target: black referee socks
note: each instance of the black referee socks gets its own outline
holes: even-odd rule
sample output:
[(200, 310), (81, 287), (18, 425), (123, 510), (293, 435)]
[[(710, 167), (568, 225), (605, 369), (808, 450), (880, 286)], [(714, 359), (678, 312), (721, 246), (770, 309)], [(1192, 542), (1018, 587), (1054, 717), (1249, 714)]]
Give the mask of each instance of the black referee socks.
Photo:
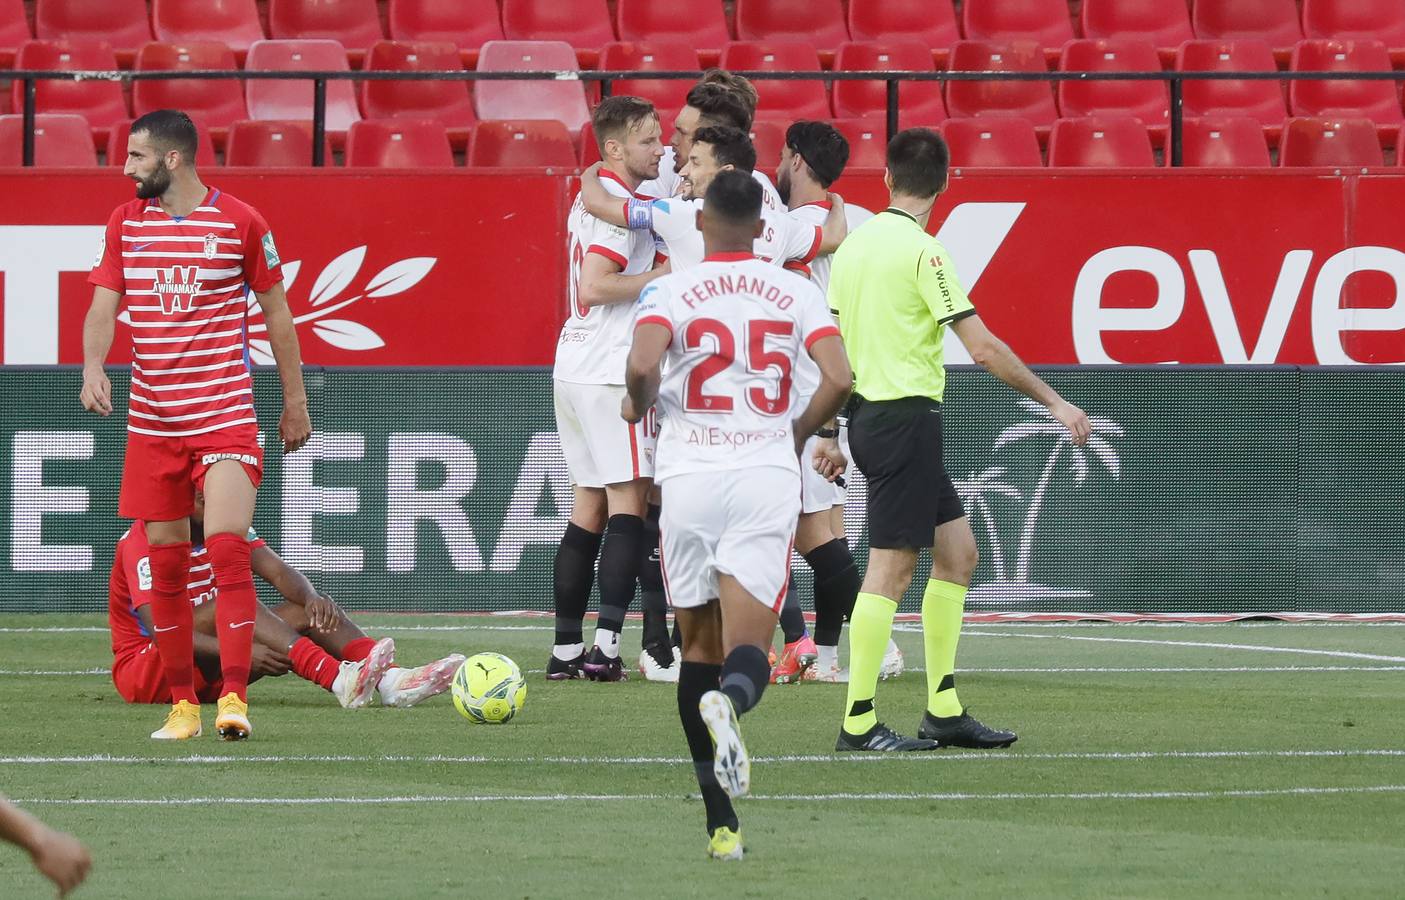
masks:
[(601, 544), (602, 536), (584, 529), (572, 523), (568, 523), (558, 546), (553, 567), (555, 626), (555, 645), (579, 644), (583, 642), (582, 625), (595, 575), (595, 561)]
[(837, 646), (844, 622), (852, 612), (862, 582), (851, 552), (843, 539), (836, 538), (810, 551), (804, 557), (814, 573), (815, 619), (815, 640), (818, 645)]
[(735, 713), (739, 716), (754, 708), (759, 701), (769, 680), (770, 666), (766, 652), (755, 645), (743, 644), (734, 648), (727, 656), (722, 666), (720, 690), (731, 700)]
[(644, 531), (644, 520), (634, 515), (617, 514), (609, 517), (601, 547), (598, 571), (600, 599), (599, 629), (618, 634), (622, 629), (627, 610), (633, 599), (640, 571)]

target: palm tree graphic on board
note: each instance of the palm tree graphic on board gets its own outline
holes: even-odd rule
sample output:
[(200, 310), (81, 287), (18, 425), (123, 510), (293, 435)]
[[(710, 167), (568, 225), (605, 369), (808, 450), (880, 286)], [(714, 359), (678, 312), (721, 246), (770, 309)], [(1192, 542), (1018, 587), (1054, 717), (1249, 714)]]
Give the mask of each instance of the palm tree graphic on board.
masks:
[(1022, 499), (1022, 494), (1016, 487), (1005, 480), (1007, 469), (1002, 466), (992, 466), (978, 473), (972, 473), (965, 479), (955, 480), (954, 486), (960, 496), (971, 503), (984, 525), (989, 542), (997, 581), (1002, 582), (1006, 581), (1005, 562), (1002, 544), (988, 497), (996, 495), (1018, 501)]

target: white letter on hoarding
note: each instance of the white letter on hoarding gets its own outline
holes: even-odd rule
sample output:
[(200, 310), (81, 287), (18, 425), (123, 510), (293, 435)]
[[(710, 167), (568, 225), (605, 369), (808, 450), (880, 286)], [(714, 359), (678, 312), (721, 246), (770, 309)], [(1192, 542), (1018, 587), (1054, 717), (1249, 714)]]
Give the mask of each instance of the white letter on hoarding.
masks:
[[(1348, 355), (1342, 345), (1341, 334), (1346, 331), (1399, 331), (1405, 328), (1405, 254), (1393, 248), (1377, 246), (1362, 246), (1341, 251), (1328, 259), (1318, 274), (1312, 301), (1312, 331), (1314, 350), (1320, 364), (1355, 364), (1359, 362)], [(1394, 282), (1395, 297), (1391, 307), (1371, 309), (1342, 308), (1340, 300), (1344, 284), (1350, 275), (1362, 271), (1378, 271), (1388, 273)]]
[[(561, 450), (559, 436), (556, 432), (541, 432), (533, 435), (525, 454), (523, 462), (489, 567), (491, 571), (511, 573), (517, 570), (523, 550), (529, 544), (555, 545), (559, 540), (570, 517), (572, 491), (569, 474)], [(544, 492), (549, 493), (552, 505), (556, 512), (554, 516), (537, 517), (536, 512)]]
[(355, 487), (325, 487), (314, 484), (314, 466), (318, 460), (360, 460), (364, 454), (364, 437), (357, 433), (314, 433), (306, 445), (297, 452), (283, 456), (282, 517), (282, 557), (294, 568), (320, 572), (359, 572), (363, 570), (363, 547), (347, 545), (320, 545), (313, 540), (313, 521), (317, 515), (352, 515), (359, 511), (359, 490)]
[(67, 271), (88, 271), (93, 267), (95, 255), (105, 231), (105, 226), (48, 226), (27, 224), (0, 226), (0, 272), (4, 277), (3, 327), (4, 343), (0, 350), (0, 364), (50, 364), (59, 362), (59, 273)]
[(92, 569), (93, 551), (90, 545), (42, 544), (42, 524), (45, 513), (86, 513), (89, 509), (89, 490), (80, 486), (53, 487), (43, 485), (43, 464), (45, 459), (91, 459), (94, 454), (94, 435), (88, 431), (21, 431), (14, 434), (12, 448), (12, 482), (11, 569), (18, 572), (84, 572)]
[[(471, 445), (455, 435), (432, 433), (405, 433), (390, 435), (388, 449), (386, 560), (387, 570), (393, 572), (413, 572), (416, 566), (417, 548), (416, 523), (423, 518), (433, 522), (442, 534), (456, 572), (480, 572), (484, 569), (481, 553), (463, 502), (473, 488), (477, 473), (476, 455)], [(417, 488), (417, 463), (425, 460), (443, 464), (446, 474), (443, 485), (429, 490)]]
[[(960, 284), (970, 294), (1026, 206), (1020, 202), (971, 202), (960, 204), (954, 208), (943, 223), (936, 236), (950, 255)], [(972, 360), (964, 345), (951, 329), (947, 329), (944, 338), (944, 359), (947, 364), (970, 364)]]
[[(1101, 334), (1106, 331), (1157, 331), (1166, 329), (1178, 320), (1184, 308), (1185, 296), (1184, 274), (1176, 260), (1168, 254), (1154, 248), (1138, 246), (1122, 246), (1102, 250), (1085, 262), (1076, 282), (1073, 301), (1073, 333), (1076, 356), (1080, 363), (1117, 363), (1104, 349)], [(1145, 309), (1103, 308), (1101, 304), (1103, 287), (1110, 276), (1120, 271), (1142, 271), (1153, 275), (1157, 285), (1157, 297), (1153, 306)]]
[(1270, 300), (1262, 329), (1252, 355), (1246, 352), (1244, 338), (1233, 309), (1216, 254), (1208, 250), (1190, 250), (1189, 261), (1206, 309), (1223, 362), (1234, 364), (1250, 363), (1269, 364), (1276, 362), (1313, 255), (1311, 250), (1294, 250), (1286, 254)]

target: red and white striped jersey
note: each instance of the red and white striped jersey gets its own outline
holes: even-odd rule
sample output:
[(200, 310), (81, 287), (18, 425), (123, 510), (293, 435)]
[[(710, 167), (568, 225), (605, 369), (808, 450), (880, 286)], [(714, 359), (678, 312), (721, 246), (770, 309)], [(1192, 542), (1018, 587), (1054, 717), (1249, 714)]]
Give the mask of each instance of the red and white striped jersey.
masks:
[(247, 290), (266, 292), (282, 280), (279, 257), (267, 222), (251, 207), (212, 187), (200, 206), (185, 218), (170, 217), (155, 200), (136, 199), (117, 208), (110, 218), (89, 283), (122, 293), (133, 332), (133, 362), (128, 417), (129, 432), (172, 437), (195, 435), (256, 422), (246, 347)]

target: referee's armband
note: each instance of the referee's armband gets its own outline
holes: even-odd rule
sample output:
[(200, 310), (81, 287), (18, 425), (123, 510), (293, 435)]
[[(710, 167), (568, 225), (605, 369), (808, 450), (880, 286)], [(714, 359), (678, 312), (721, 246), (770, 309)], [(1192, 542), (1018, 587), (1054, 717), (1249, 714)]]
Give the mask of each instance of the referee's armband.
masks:
[(652, 228), (653, 216), (653, 201), (631, 198), (626, 203), (625, 211), (627, 222), (627, 227), (631, 230), (644, 230)]

